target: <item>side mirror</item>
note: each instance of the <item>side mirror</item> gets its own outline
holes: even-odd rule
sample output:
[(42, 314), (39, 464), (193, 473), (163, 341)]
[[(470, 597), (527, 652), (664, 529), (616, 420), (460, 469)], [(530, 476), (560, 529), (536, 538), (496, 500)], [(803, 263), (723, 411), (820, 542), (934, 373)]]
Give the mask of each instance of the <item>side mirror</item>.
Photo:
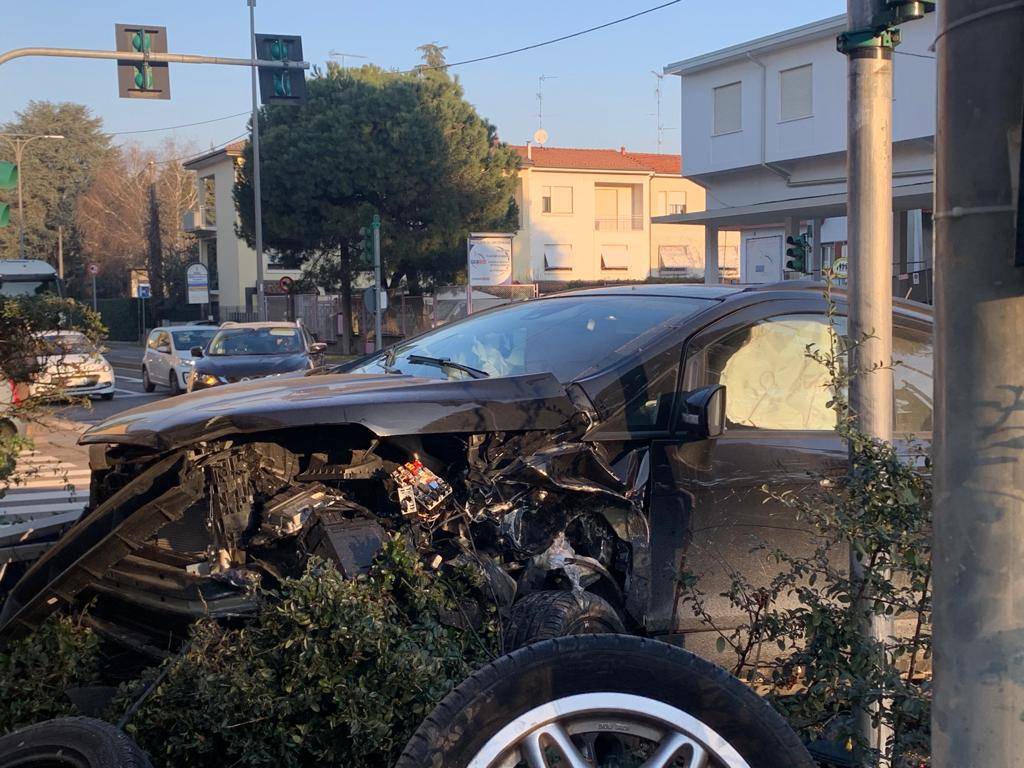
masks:
[(712, 385), (690, 392), (685, 396), (677, 425), (679, 429), (683, 430), (698, 438), (706, 439), (719, 437), (725, 432), (726, 388), (722, 385)]
[(192, 348), (191, 349), (191, 356), (195, 358), (203, 358), (203, 351), (202, 347), (197, 346)]
[(315, 354), (317, 354), (325, 352), (327, 348), (327, 344), (322, 342), (317, 342), (310, 345), (310, 351)]
[(171, 350), (169, 344), (161, 344), (157, 346), (156, 350), (161, 353), (170, 354)]

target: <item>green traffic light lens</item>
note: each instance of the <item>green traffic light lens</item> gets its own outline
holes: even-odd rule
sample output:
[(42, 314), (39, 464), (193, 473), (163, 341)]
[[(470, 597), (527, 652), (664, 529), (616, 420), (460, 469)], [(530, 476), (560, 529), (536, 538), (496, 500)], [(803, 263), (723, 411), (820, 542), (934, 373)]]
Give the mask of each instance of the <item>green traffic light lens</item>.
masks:
[(132, 45), (134, 49), (139, 52), (149, 51), (151, 43), (151, 36), (143, 31), (141, 30), (135, 33), (132, 38)]
[(134, 81), (136, 88), (143, 90), (153, 89), (154, 83), (152, 69), (147, 65), (144, 65), (135, 67)]

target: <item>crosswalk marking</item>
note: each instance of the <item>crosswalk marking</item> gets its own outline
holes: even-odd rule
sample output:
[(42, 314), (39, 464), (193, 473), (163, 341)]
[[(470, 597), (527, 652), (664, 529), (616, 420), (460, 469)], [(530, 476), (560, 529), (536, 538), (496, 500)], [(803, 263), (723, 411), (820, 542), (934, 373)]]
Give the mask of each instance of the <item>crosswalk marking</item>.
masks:
[(10, 546), (36, 538), (77, 520), (88, 502), (90, 470), (68, 460), (34, 450), (26, 450), (19, 454), (15, 467), (15, 473), (9, 480), (5, 495), (0, 498), (0, 546)]

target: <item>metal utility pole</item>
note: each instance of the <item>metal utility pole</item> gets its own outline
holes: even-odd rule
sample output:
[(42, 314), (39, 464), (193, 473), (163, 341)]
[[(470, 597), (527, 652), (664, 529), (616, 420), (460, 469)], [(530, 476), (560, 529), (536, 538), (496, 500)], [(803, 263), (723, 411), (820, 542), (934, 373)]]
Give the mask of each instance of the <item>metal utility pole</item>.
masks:
[(383, 301), (382, 292), (382, 268), (380, 244), (380, 215), (374, 214), (372, 222), (375, 278), (376, 293), (375, 308), (375, 351), (379, 351), (382, 347), (382, 305)]
[(49, 139), (62, 140), (66, 137), (57, 134), (35, 135), (10, 133), (12, 134), (0, 134), (0, 138), (4, 139), (13, 147), (15, 155), (15, 164), (17, 168), (17, 185), (19, 232), (19, 258), (25, 259), (25, 237), (23, 199), (23, 183), (24, 171), (22, 159), (25, 148), (29, 143), (39, 139)]
[[(851, 354), (850, 404), (857, 429), (867, 436), (886, 442), (892, 441), (893, 415), (892, 338), (892, 54), (899, 35), (881, 20), (887, 9), (887, 0), (848, 0), (848, 31), (839, 36), (837, 48), (848, 57), (848, 137), (847, 160), (849, 273), (848, 278), (848, 334), (854, 345)], [(871, 596), (866, 593), (859, 607), (864, 620), (863, 633), (869, 638), (884, 644), (893, 634), (892, 621), (871, 611)], [(872, 725), (872, 711), (859, 712), (859, 729), (869, 746), (886, 755), (892, 729), (882, 724)], [(864, 567), (854, 546), (850, 546), (849, 565), (851, 578), (864, 578)]]
[(260, 167), (259, 117), (258, 106), (258, 82), (257, 51), (254, 14), (256, 0), (247, 0), (249, 11), (251, 52), (252, 128), (253, 160), (254, 218), (254, 232), (256, 255), (256, 276), (257, 319), (261, 321), (266, 319), (265, 294), (263, 271), (263, 242)]
[(1001, 0), (946, 0), (941, 4), (936, 46), (938, 91), (935, 209), (935, 311), (934, 582), (934, 698), (932, 712), (932, 765), (936, 768), (986, 767), (1021, 768), (1024, 764), (1024, 526), (1024, 337), (1024, 204), (1021, 200), (1021, 145), (1024, 108), (1024, 3)]
[(63, 227), (62, 225), (58, 227), (58, 247), (57, 251), (58, 273), (59, 279), (64, 280), (63, 246)]

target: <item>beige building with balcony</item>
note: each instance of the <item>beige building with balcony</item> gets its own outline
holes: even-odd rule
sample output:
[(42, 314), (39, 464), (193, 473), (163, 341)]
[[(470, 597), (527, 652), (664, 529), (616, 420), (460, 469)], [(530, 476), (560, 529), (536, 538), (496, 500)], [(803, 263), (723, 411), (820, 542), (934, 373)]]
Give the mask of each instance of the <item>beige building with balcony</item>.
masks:
[[(256, 279), (256, 253), (236, 232), (238, 218), (233, 195), (237, 172), (243, 160), (244, 141), (239, 141), (198, 156), (184, 163), (184, 168), (196, 173), (197, 193), (197, 208), (185, 215), (183, 225), (185, 230), (195, 235), (199, 243), (199, 259), (208, 267), (214, 316), (223, 319), (235, 313), (251, 313), (255, 307)], [(272, 252), (264, 251), (264, 281), (266, 294), (280, 293), (279, 282), (282, 276), (301, 277), (301, 270), (284, 269), (275, 263)]]
[[(513, 147), (521, 157), (520, 182), (516, 199), (520, 212), (520, 226), (513, 242), (513, 279), (519, 283), (537, 283), (543, 290), (557, 287), (559, 283), (644, 280), (648, 278), (701, 279), (704, 267), (704, 227), (651, 223), (651, 217), (705, 210), (705, 189), (681, 176), (681, 155), (642, 153), (608, 149), (552, 148), (527, 145)], [(719, 244), (723, 275), (728, 278), (728, 265), (738, 263), (738, 235), (733, 243), (726, 235)]]

